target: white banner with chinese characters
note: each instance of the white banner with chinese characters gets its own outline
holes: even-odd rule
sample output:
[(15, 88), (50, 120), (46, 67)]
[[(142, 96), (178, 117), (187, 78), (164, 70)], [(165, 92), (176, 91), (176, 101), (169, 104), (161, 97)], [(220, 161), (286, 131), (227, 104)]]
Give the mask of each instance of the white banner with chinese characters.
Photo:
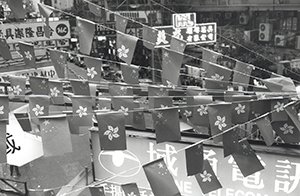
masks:
[[(165, 155), (165, 161), (182, 195), (188, 196), (203, 195), (195, 177), (187, 177), (185, 151), (181, 149), (187, 148), (188, 144), (184, 143), (167, 142), (156, 144), (155, 140), (137, 137), (127, 137), (127, 151), (100, 151), (98, 132), (92, 132), (93, 155), (96, 178), (100, 180), (107, 179), (109, 180), (103, 183), (106, 196), (122, 195), (120, 184), (124, 184), (130, 182), (137, 182), (141, 195), (147, 196), (154, 195), (149, 191), (150, 187), (143, 171), (142, 166)], [(222, 148), (208, 146), (204, 146), (204, 158), (209, 161), (223, 188), (217, 190), (206, 194), (212, 196), (266, 196), (281, 195), (298, 196), (300, 187), (300, 159), (297, 157), (267, 153), (257, 153), (258, 157), (265, 168), (265, 169), (254, 174), (244, 178), (234, 160), (231, 156), (224, 158)]]
[[(8, 44), (15, 43), (20, 42), (18, 41), (28, 42), (32, 42), (49, 40), (45, 35), (44, 30), (44, 26), (43, 22), (35, 22), (31, 23), (27, 22), (29, 23), (10, 23), (0, 24), (0, 36), (2, 36), (7, 39), (6, 40)], [(70, 26), (69, 21), (63, 20), (59, 21), (50, 21), (51, 34), (50, 35), (50, 40), (55, 40), (66, 39), (70, 39)]]

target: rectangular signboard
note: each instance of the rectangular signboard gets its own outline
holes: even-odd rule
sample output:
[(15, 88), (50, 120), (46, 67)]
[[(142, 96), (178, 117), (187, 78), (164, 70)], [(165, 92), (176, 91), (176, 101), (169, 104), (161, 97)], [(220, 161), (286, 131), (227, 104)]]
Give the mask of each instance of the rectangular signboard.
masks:
[[(92, 132), (93, 155), (96, 178), (103, 182), (105, 189), (106, 196), (122, 195), (120, 185), (131, 182), (137, 182), (141, 195), (148, 196), (152, 195), (144, 172), (142, 168), (143, 165), (164, 156), (169, 170), (174, 178), (176, 184), (182, 195), (188, 196), (203, 195), (201, 190), (194, 176), (187, 177), (185, 152), (184, 150), (188, 145), (187, 143), (173, 142), (166, 142), (157, 144), (155, 140), (137, 137), (127, 137), (127, 151), (100, 151), (98, 132)], [(298, 196), (300, 187), (299, 179), (300, 177), (300, 162), (299, 158), (290, 156), (267, 153), (257, 153), (258, 157), (265, 169), (244, 178), (234, 160), (231, 156), (224, 158), (222, 148), (208, 146), (204, 146), (204, 158), (209, 161), (215, 173), (223, 187), (205, 195), (214, 196), (266, 196), (281, 195)]]
[[(49, 38), (45, 37), (44, 28), (44, 23), (42, 22), (35, 22), (31, 23), (27, 22), (29, 23), (10, 23), (0, 24), (0, 36), (1, 36), (5, 37), (8, 44), (15, 43), (20, 42), (18, 41), (29, 42), (42, 41), (49, 40)], [(52, 40), (65, 39), (69, 39), (70, 37), (70, 26), (69, 21), (63, 20), (59, 21), (50, 21), (50, 25), (52, 32), (50, 36), (51, 41)]]
[(176, 28), (184, 28), (195, 27), (196, 23), (196, 13), (181, 13), (179, 14), (174, 14), (172, 15), (173, 27)]

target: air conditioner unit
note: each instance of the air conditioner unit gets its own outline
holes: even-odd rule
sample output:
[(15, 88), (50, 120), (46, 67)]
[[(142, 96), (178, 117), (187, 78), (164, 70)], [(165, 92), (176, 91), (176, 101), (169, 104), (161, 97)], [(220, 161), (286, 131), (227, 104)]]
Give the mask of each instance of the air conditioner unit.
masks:
[(259, 33), (258, 29), (253, 29), (255, 30), (246, 30), (244, 31), (245, 39), (248, 41), (252, 41), (256, 40), (257, 42), (258, 35), (258, 31)]
[(275, 35), (274, 41), (274, 45), (277, 46), (285, 46), (286, 44), (286, 40), (287, 42), (286, 37), (285, 35)]
[(243, 14), (239, 16), (239, 24), (245, 25), (248, 24), (249, 20), (249, 16), (244, 14)]
[(260, 23), (259, 28), (259, 41), (270, 41), (272, 37), (273, 29), (273, 25), (269, 23)]
[(296, 36), (295, 43), (295, 49), (299, 49), (300, 51), (300, 36)]

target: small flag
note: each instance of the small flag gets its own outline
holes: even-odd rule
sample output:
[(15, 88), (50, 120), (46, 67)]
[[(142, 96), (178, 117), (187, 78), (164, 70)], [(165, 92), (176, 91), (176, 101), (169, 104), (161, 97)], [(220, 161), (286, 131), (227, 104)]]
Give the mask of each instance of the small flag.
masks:
[(49, 93), (49, 83), (48, 78), (42, 77), (30, 76), (29, 78), (29, 82), (31, 90), (32, 90), (33, 94), (38, 95), (48, 95)]
[(134, 129), (141, 130), (146, 130), (146, 126), (145, 119), (144, 111), (139, 109), (134, 109), (133, 114), (133, 122), (132, 126)]
[(18, 19), (22, 19), (25, 18), (26, 11), (23, 7), (23, 1), (21, 0), (8, 0), (7, 2), (10, 8), (13, 13), (14, 18)]
[(209, 95), (202, 95), (198, 96), (194, 96), (189, 98), (188, 101), (188, 105), (194, 106), (193, 107), (193, 108), (191, 120), (192, 123), (197, 126), (201, 126), (208, 127), (209, 125), (208, 106), (207, 104), (209, 104), (213, 102), (213, 97)]
[(184, 40), (173, 37), (171, 39), (170, 45), (170, 49), (178, 52), (179, 53), (184, 53), (185, 48), (187, 43)]
[(168, 92), (167, 90), (168, 88), (161, 86), (148, 86), (148, 95), (149, 97), (156, 96), (168, 96)]
[(265, 142), (267, 146), (271, 146), (274, 142), (275, 135), (274, 134), (272, 126), (270, 120), (268, 116), (263, 116), (265, 117), (259, 118), (256, 122), (256, 124), (260, 131)]
[(247, 140), (242, 140), (244, 141), (240, 141), (239, 144), (238, 150), (232, 153), (234, 159), (239, 168), (242, 173), (244, 177), (246, 177), (254, 173), (263, 169), (265, 169), (264, 168), (251, 147)]
[(89, 82), (86, 80), (77, 80), (74, 79), (70, 80), (70, 81), (72, 88), (74, 94), (77, 95), (84, 95), (89, 96), (91, 95), (90, 91)]
[(125, 34), (117, 33), (117, 47), (118, 57), (129, 65), (131, 64), (133, 56), (136, 46), (136, 44), (138, 40), (138, 38), (130, 35)]
[(272, 100), (270, 104), (271, 104), (271, 111), (272, 109), (271, 117), (272, 121), (287, 121), (288, 117), (287, 112), (286, 114), (284, 106), (288, 103), (288, 99), (277, 99)]
[(0, 121), (1, 121), (7, 122), (8, 120), (8, 116), (10, 115), (8, 115), (10, 111), (9, 104), (9, 100), (7, 95), (0, 95)]
[(97, 97), (96, 100), (96, 108), (99, 110), (111, 110), (111, 99), (109, 98), (105, 98)]
[(49, 81), (49, 92), (48, 94), (50, 95), (52, 104), (64, 104), (64, 97), (63, 93), (65, 91), (63, 90), (63, 86), (62, 82), (58, 81)]
[(23, 130), (23, 131), (28, 132), (32, 131), (31, 123), (30, 122), (28, 113), (14, 113), (14, 114), (18, 121), (20, 125)]
[(271, 92), (287, 92), (294, 93), (295, 97), (296, 95), (296, 88), (294, 83), (292, 79), (287, 77), (277, 77), (273, 78), (263, 79), (262, 81), (267, 87)]
[(49, 48), (50, 57), (56, 72), (57, 76), (60, 78), (65, 78), (66, 76), (67, 59), (68, 54), (66, 52), (55, 50), (50, 50)]
[(101, 150), (126, 150), (126, 145), (125, 124), (125, 118), (123, 113), (121, 112), (109, 112), (105, 113), (97, 113), (96, 115), (98, 123), (100, 142)]
[(247, 122), (249, 120), (250, 108), (251, 102), (249, 101), (233, 101), (231, 107), (232, 119), (232, 123), (235, 124), (241, 124)]
[(222, 186), (219, 181), (212, 168), (208, 160), (204, 160), (203, 164), (203, 168), (201, 173), (195, 175), (195, 177), (203, 193), (204, 194), (205, 194), (218, 189), (223, 187)]
[(126, 184), (122, 184), (121, 186), (125, 194), (125, 195), (130, 196), (140, 196), (139, 190), (137, 184), (135, 183), (130, 183)]
[(172, 176), (167, 167), (167, 166), (164, 161), (163, 158), (161, 158), (154, 161), (144, 165), (143, 166), (144, 171), (148, 181), (155, 196), (179, 196), (181, 195), (176, 185)]
[(228, 157), (226, 156), (230, 155), (237, 150), (238, 150), (239, 132), (239, 128), (235, 128), (235, 129), (230, 130), (222, 134), (223, 146), (223, 151), (224, 157)]
[(65, 114), (60, 115), (46, 116), (39, 117), (40, 121), (41, 133), (42, 140), (44, 152), (44, 156), (46, 157), (50, 156), (61, 155), (65, 153), (68, 153), (73, 151), (72, 147), (70, 131), (68, 124), (67, 118)]
[(202, 67), (206, 70), (208, 70), (208, 68), (210, 65), (210, 63), (217, 63), (217, 60), (220, 55), (220, 54), (213, 51), (204, 49), (202, 53), (203, 65)]
[(104, 187), (102, 186), (98, 186), (100, 187), (89, 187), (89, 188), (91, 195), (92, 196), (105, 196), (105, 194)]
[(166, 96), (168, 97), (158, 96), (151, 96), (153, 97), (149, 97), (149, 108), (165, 108), (172, 107), (173, 105), (173, 101), (172, 97)]
[(236, 86), (248, 86), (251, 74), (252, 71), (254, 66), (240, 61), (236, 61), (236, 62), (233, 75), (233, 85)]
[(131, 87), (124, 84), (110, 83), (108, 85), (109, 90), (109, 94), (112, 96), (123, 96), (127, 95), (128, 96), (132, 96), (133, 94), (132, 88)]
[(0, 50), (1, 56), (2, 56), (4, 60), (11, 60), (12, 58), (11, 51), (10, 53), (9, 47), (7, 43), (5, 38), (1, 37), (3, 38), (0, 38)]
[(106, 13), (105, 8), (103, 8), (99, 6), (93, 5), (92, 3), (88, 3), (89, 8), (90, 12), (94, 14), (96, 16), (100, 17), (101, 20), (97, 23), (105, 23), (106, 21)]
[(252, 111), (251, 115), (253, 116), (249, 118), (255, 118), (259, 116), (267, 113), (271, 111), (270, 104), (271, 100), (267, 99), (260, 99), (262, 100), (257, 100), (251, 101), (251, 106), (249, 107), (251, 107), (250, 111)]
[(124, 77), (124, 81), (129, 84), (139, 84), (139, 68), (138, 66), (130, 65), (121, 65), (121, 69), (123, 77)]
[(228, 81), (222, 81), (214, 79), (209, 78), (205, 78), (204, 83), (205, 88), (208, 89), (214, 89), (223, 90), (227, 90), (228, 85)]
[(88, 20), (78, 17), (76, 18), (77, 24), (77, 29), (79, 36), (79, 38), (80, 52), (87, 55), (90, 55), (92, 44), (93, 38), (94, 40), (95, 30), (95, 23)]
[(116, 30), (118, 34), (118, 32), (125, 33), (126, 28), (128, 21), (128, 19), (123, 16), (119, 15), (120, 14), (115, 14), (116, 24)]
[(33, 45), (23, 42), (19, 42), (20, 53), (22, 56), (24, 60), (25, 66), (25, 67), (30, 68), (36, 68), (36, 59), (34, 51), (34, 49)]
[(186, 149), (185, 148), (186, 163), (187, 171), (187, 175), (190, 176), (195, 175), (203, 171), (203, 144), (198, 144), (196, 145), (195, 145)]
[(115, 111), (118, 111), (123, 113), (125, 117), (125, 125), (127, 125), (132, 126), (133, 122), (133, 112), (132, 112), (135, 106), (134, 105), (134, 101), (133, 97), (129, 96), (114, 96), (116, 97), (112, 97), (112, 105)]
[(9, 76), (9, 80), (11, 85), (12, 91), (12, 98), (20, 99), (21, 100), (25, 100), (26, 86), (26, 77), (18, 76)]
[(151, 50), (154, 50), (155, 44), (157, 40), (157, 36), (158, 32), (156, 29), (149, 27), (145, 25), (143, 25), (143, 45), (147, 48)]
[(165, 108), (167, 109), (154, 110), (152, 113), (152, 117), (154, 125), (154, 127), (156, 135), (156, 142), (159, 143), (167, 141), (179, 141), (181, 138), (178, 109), (176, 108)]
[(49, 24), (49, 18), (50, 16), (53, 12), (53, 10), (48, 7), (45, 6), (45, 5), (38, 3), (38, 6), (40, 14), (45, 18), (45, 22), (44, 27), (45, 36), (50, 39), (51, 31), (52, 30)]
[(224, 67), (220, 65), (211, 63), (209, 67), (206, 71), (205, 77), (207, 77), (218, 81), (222, 81), (227, 82), (229, 81), (232, 74), (232, 70), (226, 67)]
[[(281, 139), (287, 144), (296, 143), (300, 142), (300, 135), (299, 126), (298, 128), (290, 117), (287, 121), (278, 121), (272, 122), (272, 126), (274, 130)], [(300, 123), (298, 119), (298, 124)]]
[(1, 153), (0, 159), (0, 163), (6, 163), (7, 161), (7, 155), (6, 157), (7, 152), (7, 148), (6, 144), (7, 140), (6, 139), (7, 135), (6, 130), (6, 121), (0, 120), (0, 155)]
[(98, 84), (101, 80), (102, 79), (101, 74), (102, 64), (102, 60), (96, 58), (90, 57), (85, 56), (84, 58), (84, 62), (87, 68), (86, 70), (87, 72), (87, 76), (88, 80), (92, 82), (97, 82)]
[(41, 116), (48, 116), (49, 114), (49, 109), (50, 97), (46, 95), (30, 95), (29, 98), (29, 113), (31, 122), (37, 125), (39, 125), (39, 119), (37, 119)]
[(297, 110), (294, 105), (290, 105), (286, 107), (285, 106), (285, 110), (289, 117), (295, 125), (299, 131), (300, 129), (300, 123)]

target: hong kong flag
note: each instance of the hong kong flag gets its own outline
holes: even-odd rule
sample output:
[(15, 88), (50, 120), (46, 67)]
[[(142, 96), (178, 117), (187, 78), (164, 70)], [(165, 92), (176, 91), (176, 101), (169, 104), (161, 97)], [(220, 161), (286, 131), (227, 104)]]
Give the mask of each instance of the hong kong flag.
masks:
[(189, 176), (197, 174), (201, 172), (202, 172), (203, 168), (203, 146), (202, 144), (198, 144), (196, 145), (195, 145), (186, 149), (185, 152), (186, 159), (187, 175)]
[(86, 72), (87, 70), (87, 76), (89, 81), (95, 82), (99, 83), (101, 80), (101, 74), (102, 64), (102, 60), (95, 58), (86, 56), (85, 58), (84, 56), (84, 62), (87, 67)]
[(38, 3), (38, 6), (40, 13), (45, 19), (44, 29), (45, 35), (48, 38), (50, 38), (51, 30), (51, 28), (49, 24), (49, 18), (52, 13), (53, 13), (53, 9), (49, 9), (51, 8), (45, 6), (45, 5)]
[(24, 60), (25, 66), (25, 67), (30, 68), (36, 68), (36, 59), (34, 51), (34, 48), (32, 44), (30, 44), (23, 42), (19, 42), (20, 52), (20, 53), (22, 56)]
[(122, 188), (125, 194), (125, 195), (132, 196), (140, 196), (139, 190), (137, 184), (135, 183), (127, 183), (129, 184), (125, 184), (121, 185)]
[(20, 99), (21, 100), (25, 100), (26, 83), (26, 77), (18, 76), (9, 76), (9, 80), (11, 85), (12, 91), (12, 98)]
[(2, 56), (4, 60), (11, 60), (12, 58), (12, 56), (10, 52), (9, 47), (7, 43), (5, 38), (0, 38), (0, 50), (1, 56)]
[(118, 57), (129, 65), (131, 64), (131, 63), (138, 39), (139, 38), (129, 35), (125, 34), (117, 33), (117, 47)]

